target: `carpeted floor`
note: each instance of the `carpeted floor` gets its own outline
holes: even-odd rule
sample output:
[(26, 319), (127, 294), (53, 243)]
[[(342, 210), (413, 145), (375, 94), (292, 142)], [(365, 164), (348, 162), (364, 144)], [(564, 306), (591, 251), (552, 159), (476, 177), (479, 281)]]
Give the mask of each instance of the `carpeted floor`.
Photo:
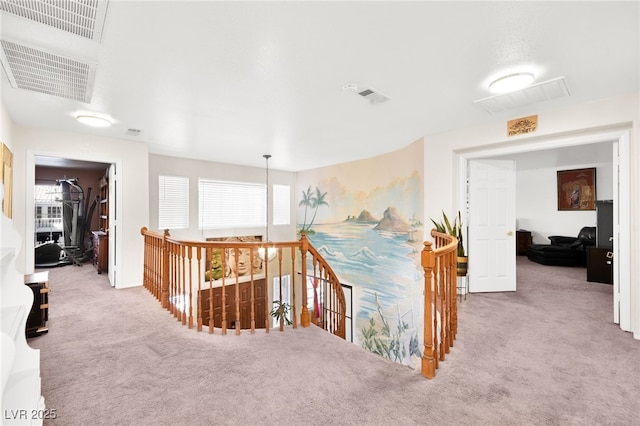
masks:
[(440, 424), (457, 425), (640, 424), (640, 343), (612, 323), (612, 285), (587, 283), (585, 269), (543, 266), (518, 257), (518, 292), (470, 295), (459, 306), (459, 337), (433, 380), (426, 380), (416, 371), (381, 358), (314, 327), (278, 332), (220, 336), (200, 333), (182, 326), (143, 288), (116, 290), (89, 265), (50, 269), (50, 308), (49, 333), (29, 340), (30, 346), (41, 349), (42, 387), (48, 409), (56, 409), (57, 419), (44, 421), (51, 425), (162, 425), (333, 424), (384, 425)]

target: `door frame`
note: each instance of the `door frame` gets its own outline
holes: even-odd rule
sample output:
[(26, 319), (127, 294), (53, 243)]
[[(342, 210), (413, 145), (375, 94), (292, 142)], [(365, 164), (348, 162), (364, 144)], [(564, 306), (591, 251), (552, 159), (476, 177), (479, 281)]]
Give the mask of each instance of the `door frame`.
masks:
[[(26, 154), (25, 207), (25, 228), (26, 236), (33, 236), (35, 231), (35, 204), (34, 200), (35, 184), (35, 157), (42, 156), (81, 161), (108, 163), (120, 170), (121, 168), (121, 160), (115, 159), (106, 159), (100, 158), (64, 155), (57, 153), (49, 152), (42, 150), (27, 150)], [(23, 243), (23, 247), (25, 251), (25, 269), (26, 273), (33, 272), (35, 261), (35, 246), (33, 238), (27, 237)], [(110, 246), (109, 261), (109, 268), (113, 267), (113, 280), (110, 273), (109, 276), (111, 285), (117, 288), (119, 283), (116, 281), (118, 264), (115, 259), (119, 256), (121, 248), (119, 245), (114, 245), (112, 252)], [(117, 218), (121, 216), (121, 210), (120, 203), (115, 200)], [(120, 229), (116, 227), (115, 236), (117, 240), (121, 240)], [(121, 194), (121, 188), (117, 188), (116, 194)], [(118, 186), (122, 185), (118, 182)]]
[[(618, 220), (614, 222), (614, 250), (616, 258), (614, 265), (613, 301), (616, 306), (614, 310), (614, 323), (618, 323), (623, 331), (631, 331), (631, 299), (630, 252), (631, 246), (630, 225), (630, 202), (631, 198), (630, 187), (630, 138), (631, 127), (625, 126), (568, 135), (553, 134), (525, 140), (517, 139), (512, 143), (488, 145), (470, 150), (462, 150), (454, 151), (455, 159), (458, 165), (458, 184), (457, 193), (459, 206), (465, 206), (464, 211), (468, 216), (468, 164), (469, 160), (558, 148), (585, 145), (596, 143), (612, 142), (614, 151), (614, 183), (617, 183), (613, 196)], [(634, 283), (639, 288), (635, 291), (640, 291), (640, 284)]]

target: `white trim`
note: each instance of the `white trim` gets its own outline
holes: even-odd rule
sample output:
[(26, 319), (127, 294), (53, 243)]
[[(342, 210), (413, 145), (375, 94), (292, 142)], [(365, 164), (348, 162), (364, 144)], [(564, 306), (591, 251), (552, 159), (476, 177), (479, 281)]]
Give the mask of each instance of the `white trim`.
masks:
[[(25, 273), (30, 273), (34, 271), (35, 257), (33, 236), (35, 231), (34, 208), (35, 168), (36, 167), (35, 156), (44, 156), (60, 158), (64, 158), (72, 160), (96, 162), (116, 165), (116, 170), (121, 170), (122, 166), (121, 160), (116, 159), (94, 158), (81, 156), (77, 157), (44, 151), (27, 149), (26, 153), (25, 188), (25, 239), (23, 246), (25, 253)], [(115, 253), (110, 253), (110, 267), (113, 262), (121, 266), (122, 246), (121, 241), (123, 240), (121, 227), (116, 227), (115, 233), (116, 239)], [(122, 205), (115, 200), (116, 217), (122, 217)], [(118, 179), (116, 187), (117, 194), (122, 194), (122, 184)], [(122, 275), (118, 272), (119, 267), (115, 267), (113, 271), (114, 276)], [(118, 283), (114, 281), (111, 285), (119, 288)]]
[(630, 137), (631, 125), (624, 125), (569, 135), (550, 135), (528, 141), (518, 141), (517, 145), (512, 144), (508, 145), (504, 144), (480, 147), (475, 149), (453, 151), (454, 156), (457, 160), (458, 167), (457, 194), (458, 206), (465, 206), (467, 201), (466, 186), (466, 181), (468, 173), (468, 160), (482, 158), (541, 150), (606, 142), (618, 143), (618, 186), (614, 190), (614, 206), (618, 205), (618, 223), (614, 230), (614, 236), (618, 232), (617, 247), (614, 245), (615, 258), (614, 287), (619, 293), (620, 301), (620, 329), (627, 331), (634, 331), (634, 338), (640, 340), (640, 330), (632, 330), (631, 318), (639, 315), (640, 306), (631, 302), (631, 294), (640, 292), (640, 282), (631, 283), (631, 261), (632, 257), (630, 233), (631, 229), (630, 214), (631, 201), (630, 172)]

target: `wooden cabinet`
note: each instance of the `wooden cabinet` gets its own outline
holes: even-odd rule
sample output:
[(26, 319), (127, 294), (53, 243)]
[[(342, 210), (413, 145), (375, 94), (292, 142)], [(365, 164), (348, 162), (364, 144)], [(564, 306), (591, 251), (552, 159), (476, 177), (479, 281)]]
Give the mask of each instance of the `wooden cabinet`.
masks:
[[(203, 321), (204, 326), (209, 326), (210, 312), (210, 296), (213, 295), (213, 311), (214, 327), (222, 328), (222, 287), (214, 287), (214, 288), (201, 290), (199, 298)], [(254, 290), (255, 304), (254, 308), (255, 316), (255, 329), (265, 328), (267, 292), (264, 279), (254, 280)], [(238, 283), (238, 288), (240, 303), (240, 329), (251, 329), (251, 281)], [(226, 313), (227, 329), (234, 329), (236, 318), (236, 285), (234, 281), (224, 286), (225, 302), (224, 304)]]
[(528, 246), (532, 245), (532, 236), (530, 231), (518, 230), (516, 233), (516, 255), (526, 255)]
[(92, 231), (93, 249), (93, 265), (96, 267), (98, 274), (108, 271), (109, 247), (109, 191), (108, 172), (108, 168), (104, 175), (99, 181), (99, 193), (97, 211), (98, 209), (99, 230)]
[(49, 306), (48, 301), (49, 286), (48, 285), (48, 271), (25, 275), (24, 280), (26, 285), (32, 290), (34, 298), (30, 312), (26, 324), (26, 337), (32, 337), (37, 336), (47, 332), (48, 310)]
[(587, 250), (587, 281), (609, 284), (613, 284), (613, 252), (605, 248), (589, 247)]
[(103, 231), (108, 232), (109, 228), (109, 196), (108, 173), (108, 169), (106, 173), (100, 180), (99, 183), (99, 192), (98, 217), (99, 221), (99, 230)]
[(108, 271), (108, 234), (103, 231), (92, 231), (93, 245), (93, 263), (97, 270), (98, 274)]

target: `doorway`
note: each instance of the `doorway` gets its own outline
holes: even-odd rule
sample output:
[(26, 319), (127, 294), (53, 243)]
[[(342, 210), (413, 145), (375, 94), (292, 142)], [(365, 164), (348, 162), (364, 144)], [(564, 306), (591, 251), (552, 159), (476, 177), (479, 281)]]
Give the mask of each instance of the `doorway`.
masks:
[[(610, 143), (611, 147), (613, 162), (612, 172), (613, 188), (612, 198), (616, 207), (614, 213), (614, 249), (616, 256), (614, 271), (614, 283), (613, 296), (614, 307), (613, 316), (614, 323), (618, 323), (623, 330), (630, 331), (631, 325), (631, 314), (630, 295), (631, 291), (630, 272), (630, 246), (629, 231), (630, 227), (629, 208), (630, 199), (629, 170), (629, 131), (625, 129), (599, 132), (564, 138), (548, 137), (516, 145), (485, 149), (479, 149), (475, 151), (457, 155), (458, 161), (459, 206), (466, 206), (469, 199), (467, 192), (468, 184), (467, 180), (469, 159), (504, 158), (504, 156), (529, 153), (534, 154), (541, 151), (568, 147), (591, 146), (595, 144)], [(472, 228), (468, 232), (475, 232)]]
[(110, 283), (114, 286), (113, 274), (108, 265), (108, 254), (114, 250), (104, 243), (100, 248), (101, 271), (97, 261), (94, 233), (109, 234), (109, 194), (107, 182), (114, 165), (106, 162), (91, 161), (42, 155), (33, 155), (33, 186), (27, 182), (26, 188), (27, 216), (32, 212), (33, 220), (27, 219), (27, 235), (31, 235), (28, 228), (33, 227), (33, 239), (27, 238), (25, 242), (26, 255), (32, 254), (34, 267), (51, 267), (69, 265), (96, 267), (98, 273), (109, 271)]

